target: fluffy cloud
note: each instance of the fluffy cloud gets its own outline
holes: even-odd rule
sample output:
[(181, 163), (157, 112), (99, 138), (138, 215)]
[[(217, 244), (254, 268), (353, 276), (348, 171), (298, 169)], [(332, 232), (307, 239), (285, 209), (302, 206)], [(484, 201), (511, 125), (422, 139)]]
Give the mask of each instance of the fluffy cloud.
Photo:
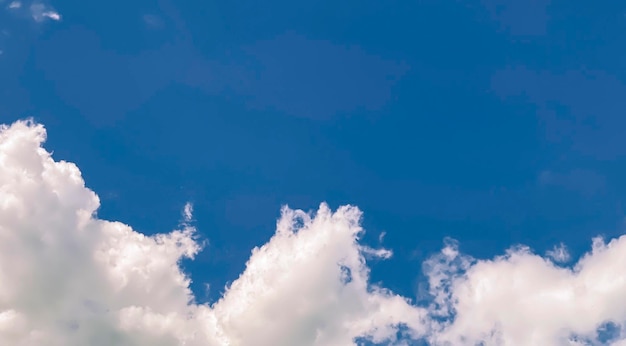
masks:
[(521, 247), (511, 248), (505, 255), (489, 260), (478, 260), (460, 253), (457, 243), (448, 240), (442, 251), (423, 263), (429, 282), (429, 303), (422, 306), (368, 282), (369, 272), (365, 257), (391, 257), (391, 250), (373, 249), (359, 244), (361, 211), (348, 205), (333, 212), (323, 204), (315, 215), (284, 207), (274, 235), (265, 245), (254, 249), (242, 275), (228, 288), (219, 301), (211, 305), (195, 304), (189, 286), (190, 280), (179, 268), (181, 258), (191, 258), (201, 250), (192, 226), (192, 204), (185, 205), (181, 229), (148, 237), (121, 223), (98, 219), (95, 213), (100, 204), (97, 195), (85, 187), (80, 171), (73, 163), (54, 160), (42, 146), (46, 135), (42, 125), (22, 121), (0, 128), (0, 345), (161, 345), (166, 346), (245, 345), (354, 345), (359, 338), (377, 343), (403, 345), (421, 339), (433, 345), (568, 345), (625, 344), (626, 334), (621, 332), (626, 316), (626, 237), (606, 242), (595, 238), (591, 251), (570, 268)]
[[(439, 277), (445, 285), (439, 284), (440, 290), (435, 292), (445, 307), (443, 316), (451, 318), (449, 323), (440, 325), (440, 329), (432, 337), (435, 344), (474, 345), (483, 342), (489, 345), (579, 345), (620, 344), (626, 336), (620, 332), (626, 320), (626, 270), (626, 238), (622, 237), (606, 243), (600, 238), (594, 239), (592, 251), (581, 258), (573, 268), (563, 268), (523, 247), (512, 248), (503, 256), (490, 260), (477, 261), (459, 254), (454, 246), (447, 248), (430, 267), (431, 279)], [(607, 324), (612, 325), (613, 333), (605, 333)]]
[[(254, 250), (246, 269), (217, 303), (211, 306), (193, 304), (188, 279), (179, 269), (178, 263), (182, 257), (192, 257), (201, 249), (194, 239), (194, 229), (188, 226), (170, 233), (148, 237), (134, 231), (127, 225), (98, 219), (94, 214), (99, 205), (98, 197), (84, 185), (79, 169), (72, 163), (54, 161), (48, 152), (41, 147), (46, 135), (43, 127), (29, 122), (19, 122), (1, 129), (0, 138), (0, 345), (228, 345), (349, 345), (355, 337), (364, 336), (376, 341), (389, 341), (396, 337), (396, 324), (405, 323), (418, 330), (422, 327), (423, 311), (410, 305), (406, 300), (383, 289), (367, 285), (368, 272), (357, 238), (362, 231), (359, 225), (360, 212), (354, 207), (344, 207), (334, 213), (322, 205), (315, 218), (302, 212), (284, 208), (275, 236), (266, 244)], [(184, 225), (191, 220), (192, 206), (188, 204), (183, 210)], [(385, 251), (368, 251), (369, 255), (387, 255)]]

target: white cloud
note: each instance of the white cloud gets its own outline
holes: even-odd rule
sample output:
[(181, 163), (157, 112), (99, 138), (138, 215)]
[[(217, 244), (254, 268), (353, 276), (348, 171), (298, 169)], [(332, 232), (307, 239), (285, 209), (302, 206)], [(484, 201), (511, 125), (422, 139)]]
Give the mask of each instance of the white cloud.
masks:
[(7, 7), (10, 9), (18, 9), (22, 7), (22, 3), (19, 1), (12, 1)]
[(570, 259), (570, 255), (568, 251), (566, 246), (562, 243), (558, 245), (554, 246), (554, 248), (546, 252), (546, 256), (550, 258), (556, 263), (565, 263), (569, 261)]
[(61, 15), (56, 11), (49, 6), (42, 3), (37, 2), (30, 5), (30, 9), (31, 15), (34, 20), (38, 22), (41, 22), (47, 19), (52, 19), (50, 20), (58, 21), (61, 19)]
[[(195, 240), (195, 230), (188, 224), (192, 216), (191, 203), (184, 207), (182, 229), (148, 238), (124, 224), (96, 218), (99, 198), (85, 186), (77, 166), (53, 159), (41, 146), (46, 136), (43, 126), (27, 122), (18, 122), (0, 129), (0, 345), (155, 345), (159, 346), (240, 345), (354, 345), (356, 336), (387, 344), (398, 344), (398, 325), (404, 325), (401, 340), (427, 338), (432, 345), (544, 345), (548, 346), (596, 344), (613, 336), (612, 344), (626, 343), (626, 333), (620, 332), (626, 320), (626, 237), (608, 242), (595, 238), (592, 250), (571, 268), (558, 267), (551, 259), (534, 254), (526, 247), (517, 247), (492, 260), (478, 260), (460, 253), (457, 242), (448, 239), (442, 251), (423, 264), (430, 284), (430, 305), (419, 307), (385, 289), (368, 283), (369, 271), (364, 256), (390, 257), (390, 250), (369, 248), (359, 243), (361, 211), (348, 205), (333, 212), (323, 204), (315, 216), (285, 207), (274, 235), (264, 246), (254, 249), (243, 273), (213, 306), (194, 304), (188, 279), (177, 265), (183, 257), (193, 257), (202, 248)], [(419, 273), (403, 273), (409, 281)]]
[(48, 19), (55, 21), (61, 20), (61, 15), (55, 10), (51, 6), (44, 3), (36, 0), (30, 3), (30, 6), (21, 1), (15, 0), (17, 1), (12, 1), (5, 7), (20, 15), (28, 15), (33, 19), (38, 22), (42, 22)]
[[(62, 16), (50, 6), (43, 3), (38, 0), (33, 1), (35, 2), (31, 2), (29, 7), (28, 2), (24, 2), (16, 0), (10, 2), (5, 6), (2, 4), (5, 0), (0, 0), (0, 4), (11, 13), (14, 17), (23, 19), (24, 18), (31, 18), (37, 22), (43, 22), (47, 20), (60, 21)], [(9, 31), (5, 28), (0, 29), (0, 39), (10, 36)], [(4, 54), (4, 49), (0, 46), (0, 55)]]
[(386, 234), (386, 232), (384, 231), (380, 233), (378, 239), (379, 243), (382, 243)]
[[(463, 263), (473, 263), (466, 266), (442, 264), (430, 274), (439, 274), (447, 285), (448, 295), (442, 300), (450, 306), (454, 316), (453, 323), (442, 327), (433, 337), (439, 343), (449, 342), (453, 344), (473, 345), (482, 341), (489, 345), (568, 345), (577, 340), (584, 345), (597, 345), (599, 341), (598, 331), (607, 321), (622, 326), (626, 320), (626, 269), (626, 238), (622, 237), (607, 244), (595, 238), (592, 252), (583, 257), (573, 268), (562, 268), (522, 247), (512, 249), (505, 255), (492, 260), (475, 261), (456, 253), (450, 257)], [(618, 339), (626, 337), (622, 334)]]
[(192, 221), (193, 213), (193, 204), (189, 202), (187, 202), (184, 207), (183, 210), (183, 219), (185, 223), (188, 223)]
[[(4, 127), (0, 135), (0, 286), (0, 344), (5, 345), (289, 345), (349, 345), (356, 336), (367, 336), (378, 341), (393, 340), (396, 334), (394, 325), (403, 321), (420, 330), (422, 311), (408, 304), (406, 300), (383, 289), (367, 285), (368, 271), (357, 243), (360, 213), (355, 207), (344, 207), (334, 213), (323, 205), (314, 218), (303, 212), (285, 208), (274, 237), (265, 245), (254, 250), (246, 269), (213, 307), (193, 304), (188, 280), (176, 264), (183, 257), (193, 257), (200, 249), (194, 239), (194, 228), (188, 228), (152, 237), (145, 236), (120, 223), (97, 219), (94, 214), (99, 205), (99, 198), (85, 186), (77, 166), (66, 162), (56, 162), (40, 146), (46, 135), (43, 126), (25, 122), (18, 122), (9, 127)], [(191, 204), (183, 210), (184, 218), (191, 218)]]

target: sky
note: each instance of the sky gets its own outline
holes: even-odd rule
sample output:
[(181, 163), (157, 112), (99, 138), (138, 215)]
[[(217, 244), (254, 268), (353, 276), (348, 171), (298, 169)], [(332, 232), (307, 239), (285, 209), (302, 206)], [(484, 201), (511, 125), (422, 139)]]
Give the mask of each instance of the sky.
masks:
[(626, 205), (626, 135), (626, 35), (626, 2), (464, 0), (376, 1), (131, 1), (81, 2), (61, 0), (0, 0), (0, 125), (0, 235), (0, 345), (112, 345), (478, 345), (626, 345)]

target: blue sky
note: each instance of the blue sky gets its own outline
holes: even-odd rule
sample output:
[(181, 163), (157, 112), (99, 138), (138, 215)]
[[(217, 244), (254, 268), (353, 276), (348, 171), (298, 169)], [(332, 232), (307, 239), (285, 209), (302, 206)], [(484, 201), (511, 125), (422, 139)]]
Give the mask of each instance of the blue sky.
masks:
[(357, 205), (364, 213), (365, 243), (377, 247), (381, 243), (395, 253), (389, 260), (371, 262), (372, 280), (410, 298), (418, 293), (422, 262), (442, 248), (446, 236), (458, 240), (462, 251), (478, 258), (491, 258), (515, 244), (524, 244), (541, 254), (563, 242), (575, 257), (589, 250), (594, 235), (614, 237), (624, 232), (626, 153), (626, 80), (625, 57), (626, 3), (536, 0), (524, 5), (502, 0), (465, 1), (269, 1), (191, 1), (75, 2), (56, 0), (44, 3), (62, 14), (61, 20), (33, 20), (27, 12), (7, 8), (0, 11), (0, 124), (31, 117), (46, 126), (49, 138), (45, 146), (58, 158), (78, 164), (88, 186), (101, 196), (100, 218), (122, 221), (147, 234), (169, 231), (179, 223), (182, 206), (193, 202), (195, 226), (208, 245), (193, 261), (185, 261), (198, 301), (216, 301), (225, 285), (241, 274), (253, 247), (262, 245), (272, 236), (282, 205), (313, 211), (325, 200), (333, 209), (345, 204)]

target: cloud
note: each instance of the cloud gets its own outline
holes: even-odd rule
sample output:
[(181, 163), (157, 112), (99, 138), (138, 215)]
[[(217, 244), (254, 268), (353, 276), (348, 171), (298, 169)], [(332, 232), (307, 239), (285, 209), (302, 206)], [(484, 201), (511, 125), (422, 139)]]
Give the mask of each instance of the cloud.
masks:
[[(0, 344), (7, 345), (289, 345), (350, 345), (354, 338), (361, 336), (377, 341), (393, 340), (396, 336), (396, 324), (405, 322), (418, 331), (421, 327), (421, 310), (412, 306), (403, 298), (367, 283), (368, 270), (356, 240), (362, 231), (359, 225), (360, 211), (353, 207), (343, 207), (334, 213), (323, 205), (314, 218), (303, 212), (284, 208), (275, 234), (267, 244), (254, 250), (245, 270), (214, 306), (194, 304), (187, 277), (181, 271), (177, 263), (183, 258), (192, 257), (200, 250), (192, 227), (150, 237), (138, 233), (122, 223), (97, 219), (95, 212), (99, 206), (99, 198), (85, 186), (78, 168), (72, 163), (56, 161), (40, 146), (47, 136), (43, 126), (27, 122), (18, 122), (0, 131)], [(191, 205), (187, 205), (183, 212), (186, 220), (191, 218)]]
[[(626, 236), (607, 242), (594, 238), (591, 251), (570, 267), (560, 266), (520, 245), (491, 260), (477, 259), (461, 253), (457, 242), (447, 239), (442, 250), (423, 263), (429, 289), (425, 303), (418, 305), (370, 282), (366, 257), (390, 257), (390, 250), (369, 248), (359, 242), (361, 213), (357, 207), (344, 206), (333, 212), (323, 203), (315, 215), (284, 207), (273, 237), (264, 245), (254, 249), (242, 274), (226, 289), (220, 300), (211, 305), (196, 304), (189, 288), (190, 280), (179, 268), (180, 259), (194, 257), (201, 249), (195, 229), (188, 224), (192, 219), (191, 203), (182, 208), (184, 222), (180, 230), (148, 237), (121, 223), (97, 218), (99, 197), (85, 186), (79, 170), (74, 164), (56, 160), (41, 146), (47, 137), (43, 126), (29, 121), (20, 121), (0, 129), (0, 303), (0, 344), (5, 345), (220, 345), (353, 345), (362, 337), (378, 344), (399, 345), (421, 339), (433, 345), (575, 345), (618, 344), (626, 342), (626, 300), (622, 299), (626, 288)], [(409, 280), (419, 273), (398, 273)]]
[(42, 22), (46, 20), (50, 20), (57, 21), (61, 20), (61, 14), (55, 10), (51, 6), (39, 1), (34, 1), (30, 3), (30, 6), (21, 1), (12, 1), (5, 7), (8, 9), (23, 16), (29, 16), (37, 22)]
[[(455, 320), (434, 336), (436, 342), (469, 345), (484, 341), (487, 345), (597, 345), (603, 341), (613, 345), (625, 342), (626, 335), (622, 331), (626, 318), (626, 304), (622, 297), (626, 284), (626, 274), (622, 268), (626, 263), (626, 238), (622, 237), (607, 243), (600, 238), (594, 239), (592, 251), (584, 256), (571, 268), (558, 267), (548, 260), (532, 253), (526, 248), (520, 247), (509, 250), (506, 255), (490, 260), (476, 261), (464, 267), (457, 264), (449, 265), (450, 260), (434, 267), (434, 273), (442, 273), (448, 286), (446, 292), (452, 292), (441, 300), (452, 306)], [(452, 251), (454, 255), (448, 256), (458, 262), (469, 263), (473, 260)], [(601, 332), (609, 322), (616, 330), (609, 338)], [(457, 275), (449, 268), (461, 268), (463, 275)]]
[(186, 203), (183, 209), (183, 218), (184, 222), (188, 223), (192, 221), (193, 213), (193, 203), (192, 205), (189, 201), (188, 203)]
[(556, 263), (565, 263), (569, 261), (570, 259), (570, 255), (568, 251), (566, 246), (562, 243), (558, 245), (554, 246), (554, 248), (546, 252), (546, 256), (550, 258)]
[(7, 7), (10, 9), (18, 9), (22, 7), (22, 3), (19, 1), (12, 1)]
[(57, 21), (61, 20), (61, 15), (56, 11), (49, 6), (42, 3), (33, 3), (30, 7), (30, 11), (33, 19), (38, 22), (41, 22), (47, 19)]
[[(18, 1), (19, 0), (11, 1), (5, 5), (3, 0), (0, 0), (0, 5), (4, 7), (11, 15), (13, 17), (20, 19), (31, 18), (37, 22), (42, 22), (49, 19), (55, 21), (61, 20), (61, 15), (50, 6), (37, 1), (33, 2), (28, 7), (28, 2)], [(0, 45), (4, 44), (4, 39), (10, 36), (9, 31), (6, 27), (0, 27)], [(0, 56), (4, 53), (4, 47), (0, 47)], [(11, 32), (18, 31), (18, 29), (11, 27)], [(4, 26), (8, 24), (3, 22)]]

